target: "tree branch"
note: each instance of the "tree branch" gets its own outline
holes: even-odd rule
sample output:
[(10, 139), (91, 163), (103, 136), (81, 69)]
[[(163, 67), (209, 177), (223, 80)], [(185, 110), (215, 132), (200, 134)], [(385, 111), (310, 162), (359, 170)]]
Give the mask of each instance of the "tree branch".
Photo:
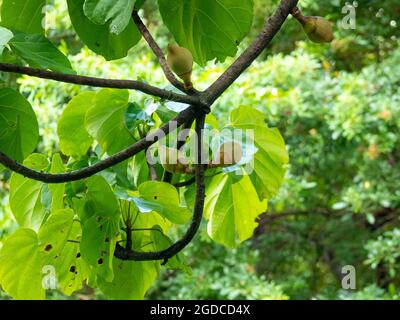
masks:
[(293, 9), (297, 4), (299, 0), (282, 0), (279, 6), (273, 16), (267, 20), (262, 31), (253, 42), (241, 55), (204, 93), (205, 101), (211, 105), (234, 83), (237, 79), (258, 57), (268, 46), (280, 29)]
[(184, 85), (176, 77), (170, 69), (167, 62), (163, 52), (141, 19), (136, 9), (132, 14), (133, 21), (153, 52), (157, 57), (159, 61), (161, 67), (168, 81), (174, 86), (181, 91), (185, 92)]
[(136, 90), (146, 94), (161, 98), (166, 100), (195, 105), (199, 104), (199, 98), (195, 96), (180, 94), (152, 86), (143, 82), (131, 80), (121, 80), (107, 79), (84, 76), (66, 74), (39, 69), (9, 64), (0, 63), (0, 71), (11, 73), (15, 73), (27, 75), (39, 78), (80, 85), (85, 85), (95, 87)]
[(74, 171), (60, 174), (52, 174), (33, 170), (18, 163), (0, 151), (0, 163), (9, 169), (15, 172), (31, 179), (48, 183), (61, 183), (79, 180), (90, 177), (102, 171), (126, 160), (149, 147), (153, 144), (158, 141), (160, 133), (167, 135), (174, 126), (170, 125), (174, 122), (179, 126), (195, 117), (195, 113), (199, 111), (196, 107), (192, 106), (183, 111), (175, 118), (161, 127), (155, 132), (148, 134), (147, 137), (139, 141), (133, 145), (106, 159), (88, 167)]
[(174, 256), (182, 250), (192, 241), (198, 230), (202, 219), (205, 199), (204, 165), (202, 165), (203, 147), (203, 135), (202, 131), (204, 127), (205, 118), (205, 114), (202, 114), (197, 117), (196, 124), (196, 133), (198, 137), (197, 142), (197, 160), (198, 164), (196, 166), (196, 182), (197, 186), (195, 206), (194, 207), (192, 221), (189, 228), (183, 237), (165, 250), (153, 252), (142, 252), (127, 250), (119, 244), (116, 245), (115, 253), (115, 257), (124, 260), (146, 261), (153, 260), (164, 260), (165, 264), (170, 258)]

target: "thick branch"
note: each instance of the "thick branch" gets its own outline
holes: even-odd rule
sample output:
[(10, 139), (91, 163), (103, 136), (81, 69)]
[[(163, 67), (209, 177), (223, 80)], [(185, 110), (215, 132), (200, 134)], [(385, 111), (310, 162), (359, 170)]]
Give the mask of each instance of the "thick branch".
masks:
[[(195, 107), (189, 107), (189, 108), (180, 113), (177, 117), (161, 127), (155, 132), (151, 133), (145, 138), (124, 150), (112, 156), (89, 167), (83, 168), (78, 170), (60, 174), (52, 174), (33, 170), (18, 163), (3, 153), (0, 152), (0, 163), (9, 169), (17, 173), (29, 178), (47, 183), (62, 183), (72, 181), (80, 180), (91, 176), (126, 160), (149, 147), (159, 139), (161, 133), (166, 135), (174, 128), (194, 118), (196, 112)], [(176, 125), (171, 125), (174, 121)]]
[(0, 63), (0, 71), (14, 73), (23, 74), (39, 78), (74, 84), (81, 85), (85, 85), (95, 87), (136, 90), (144, 93), (167, 100), (189, 104), (195, 105), (199, 103), (199, 98), (193, 96), (181, 94), (155, 87), (140, 81), (128, 80), (121, 80), (107, 79), (83, 76), (66, 74), (39, 69), (9, 64)]
[(198, 230), (202, 219), (205, 199), (205, 187), (204, 174), (205, 168), (202, 164), (203, 144), (203, 138), (202, 131), (204, 127), (205, 115), (200, 115), (196, 121), (196, 133), (198, 137), (197, 142), (197, 162), (199, 163), (196, 167), (196, 183), (197, 185), (196, 198), (191, 225), (183, 237), (168, 248), (164, 250), (155, 252), (139, 252), (126, 249), (117, 243), (115, 252), (115, 256), (120, 259), (125, 260), (145, 261), (152, 260), (164, 260), (164, 263), (174, 256), (182, 250), (192, 241)]
[(278, 8), (274, 14), (266, 23), (262, 31), (253, 42), (241, 55), (220, 77), (220, 78), (205, 91), (205, 99), (210, 105), (214, 103), (260, 55), (264, 49), (266, 49), (272, 40), (278, 32), (293, 9), (297, 4), (299, 0), (282, 0)]

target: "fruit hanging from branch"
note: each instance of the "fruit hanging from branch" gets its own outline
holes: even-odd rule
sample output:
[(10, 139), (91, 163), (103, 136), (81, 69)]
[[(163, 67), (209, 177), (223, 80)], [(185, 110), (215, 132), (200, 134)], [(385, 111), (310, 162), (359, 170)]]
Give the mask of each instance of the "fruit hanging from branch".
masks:
[(184, 85), (186, 90), (192, 89), (193, 85), (191, 79), (193, 64), (193, 57), (191, 53), (188, 49), (181, 47), (175, 44), (168, 44), (168, 52), (167, 61), (169, 66), (172, 70), (175, 73), (184, 81)]
[(334, 38), (333, 33), (333, 24), (329, 21), (322, 17), (316, 16), (305, 16), (301, 13), (300, 9), (296, 7), (292, 12), (293, 17), (302, 25), (304, 30), (308, 37), (312, 42), (319, 43), (328, 43), (332, 42)]
[(243, 156), (242, 148), (240, 144), (236, 142), (232, 141), (230, 141), (222, 144), (218, 150), (217, 159), (213, 159), (213, 161), (209, 167), (225, 167), (234, 165), (240, 162)]

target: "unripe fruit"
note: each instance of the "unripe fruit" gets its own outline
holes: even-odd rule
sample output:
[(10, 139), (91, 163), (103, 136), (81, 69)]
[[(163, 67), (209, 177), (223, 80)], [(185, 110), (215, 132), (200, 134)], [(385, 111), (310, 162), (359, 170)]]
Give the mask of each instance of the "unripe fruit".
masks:
[(166, 171), (172, 173), (183, 173), (190, 174), (194, 172), (194, 169), (189, 165), (187, 160), (183, 153), (178, 150), (173, 148), (169, 148), (165, 146), (159, 146), (158, 151), (161, 164)]
[(328, 43), (332, 42), (334, 38), (333, 33), (333, 24), (329, 21), (321, 17), (315, 16), (303, 16), (299, 9), (295, 8), (292, 14), (294, 18), (296, 18), (302, 25), (305, 32), (310, 40), (316, 43)]
[(208, 167), (223, 167), (235, 165), (241, 161), (243, 156), (242, 149), (241, 145), (239, 143), (232, 141), (228, 141), (230, 142), (225, 142), (220, 148), (218, 151), (219, 155), (219, 159), (214, 159), (217, 160)]
[(168, 51), (167, 62), (169, 66), (172, 70), (175, 73), (184, 81), (184, 85), (186, 90), (193, 88), (193, 83), (192, 85), (191, 79), (193, 64), (193, 57), (190, 51), (185, 48), (179, 46), (175, 44), (168, 44)]

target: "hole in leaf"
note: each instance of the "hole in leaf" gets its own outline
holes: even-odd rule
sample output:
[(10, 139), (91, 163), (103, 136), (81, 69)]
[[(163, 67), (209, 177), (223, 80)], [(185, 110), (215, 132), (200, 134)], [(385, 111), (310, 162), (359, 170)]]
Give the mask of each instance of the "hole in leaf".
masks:
[(101, 265), (104, 263), (104, 260), (101, 258), (100, 257), (97, 261), (98, 264)]
[(81, 257), (81, 253), (79, 251), (76, 255), (76, 258), (80, 258)]
[(53, 248), (51, 244), (47, 244), (44, 249), (47, 253), (49, 251)]
[(75, 266), (71, 266), (69, 270), (70, 272), (75, 273), (76, 271), (76, 267)]

